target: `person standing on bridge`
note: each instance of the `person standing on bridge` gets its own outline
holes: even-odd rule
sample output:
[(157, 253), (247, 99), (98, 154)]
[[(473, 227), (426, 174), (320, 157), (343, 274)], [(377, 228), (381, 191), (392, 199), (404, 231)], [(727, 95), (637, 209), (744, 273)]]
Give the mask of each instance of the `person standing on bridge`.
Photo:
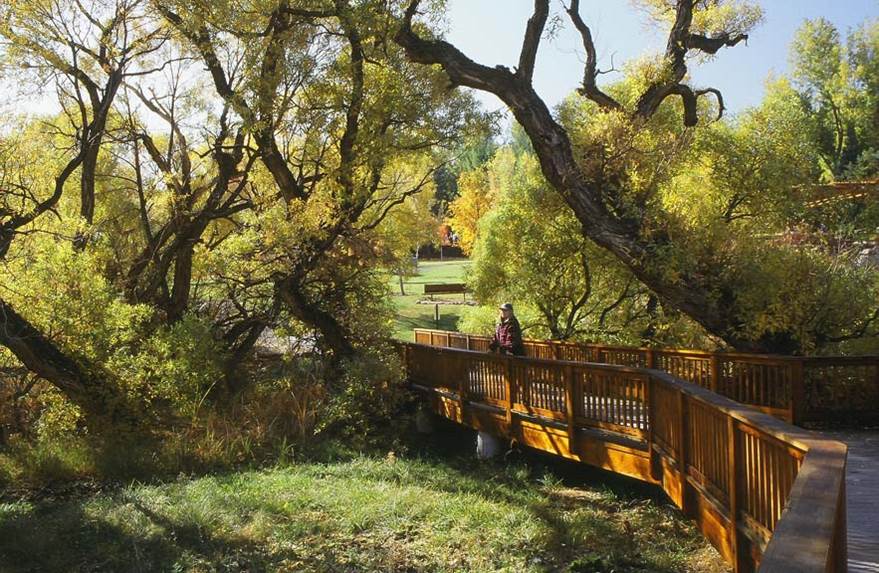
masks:
[(491, 351), (518, 356), (524, 356), (525, 352), (520, 324), (514, 314), (512, 304), (508, 303), (504, 303), (499, 307), (500, 313), (499, 320), (493, 337), (490, 346)]

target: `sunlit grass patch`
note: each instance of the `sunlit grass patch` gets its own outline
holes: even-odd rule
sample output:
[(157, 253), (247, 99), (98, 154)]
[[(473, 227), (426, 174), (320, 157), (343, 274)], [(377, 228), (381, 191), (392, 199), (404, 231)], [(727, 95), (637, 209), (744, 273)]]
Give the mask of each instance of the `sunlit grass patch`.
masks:
[(539, 477), (525, 464), (482, 464), (466, 460), (411, 459), (360, 457), (343, 462), (309, 463), (148, 485), (135, 484), (107, 493), (54, 504), (15, 502), (0, 505), (0, 570), (13, 572), (86, 570), (135, 571), (685, 571), (723, 570), (718, 557), (688, 522), (666, 504), (598, 486), (567, 486), (550, 473)]

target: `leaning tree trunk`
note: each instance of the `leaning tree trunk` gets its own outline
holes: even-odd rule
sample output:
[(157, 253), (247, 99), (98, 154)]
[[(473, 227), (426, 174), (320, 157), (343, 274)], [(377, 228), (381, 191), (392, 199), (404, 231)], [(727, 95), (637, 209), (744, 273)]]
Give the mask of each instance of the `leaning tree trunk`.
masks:
[(119, 396), (96, 369), (84, 368), (79, 362), (68, 355), (21, 315), (5, 300), (0, 299), (0, 344), (8, 349), (26, 368), (58, 389), (72, 402), (81, 408), (91, 429), (97, 429), (107, 424), (133, 423), (136, 419), (126, 400)]
[(320, 334), (326, 345), (333, 352), (333, 360), (334, 364), (340, 364), (342, 360), (353, 357), (356, 351), (350, 340), (350, 335), (341, 323), (330, 313), (324, 310), (317, 304), (310, 300), (300, 284), (293, 278), (289, 278), (278, 285), (278, 293), (289, 311), (295, 318), (313, 328)]

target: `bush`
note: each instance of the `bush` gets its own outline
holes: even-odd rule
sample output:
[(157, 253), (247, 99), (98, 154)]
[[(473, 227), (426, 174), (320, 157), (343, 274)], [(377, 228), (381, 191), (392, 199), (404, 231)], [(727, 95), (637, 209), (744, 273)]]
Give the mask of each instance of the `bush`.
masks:
[(376, 440), (385, 441), (398, 435), (399, 426), (408, 423), (400, 414), (409, 394), (402, 389), (403, 369), (399, 355), (386, 348), (380, 348), (366, 353), (355, 361), (349, 361), (344, 364), (341, 376), (333, 385), (338, 389), (329, 396), (318, 427), (318, 431), (329, 431), (346, 439), (355, 448), (373, 446)]

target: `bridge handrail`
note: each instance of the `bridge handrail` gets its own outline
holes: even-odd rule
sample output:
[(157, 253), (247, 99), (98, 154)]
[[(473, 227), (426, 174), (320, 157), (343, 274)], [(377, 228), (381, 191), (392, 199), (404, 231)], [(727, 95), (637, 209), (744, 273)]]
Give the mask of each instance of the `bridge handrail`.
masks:
[[(775, 573), (845, 571), (846, 552), (845, 521), (845, 487), (846, 445), (820, 437), (706, 389), (655, 369), (569, 361), (510, 357), (469, 350), (403, 343), (407, 367), (413, 381), (431, 386), (439, 382), (455, 392), (463, 410), (466, 401), (491, 405), (504, 410), (508, 423), (523, 413), (517, 406), (531, 406), (526, 394), (535, 383), (545, 395), (563, 392), (564, 398), (545, 408), (528, 408), (529, 412), (561, 421), (567, 420), (569, 444), (575, 444), (584, 401), (615, 400), (614, 408), (633, 409), (619, 402), (639, 402), (643, 407), (650, 471), (639, 478), (661, 486), (684, 513), (695, 518), (699, 527), (738, 571), (762, 570)], [(494, 398), (472, 390), (493, 385)]]
[[(802, 357), (734, 352), (716, 352), (688, 349), (633, 347), (532, 339), (525, 339), (526, 352), (529, 356), (553, 359), (567, 358), (585, 362), (607, 363), (659, 369), (796, 424), (808, 421), (821, 422), (842, 412), (848, 415), (857, 411), (871, 422), (879, 419), (879, 359), (879, 355), (853, 356), (814, 356)], [(490, 339), (486, 336), (431, 329), (415, 329), (415, 342), (438, 346), (485, 350)]]

